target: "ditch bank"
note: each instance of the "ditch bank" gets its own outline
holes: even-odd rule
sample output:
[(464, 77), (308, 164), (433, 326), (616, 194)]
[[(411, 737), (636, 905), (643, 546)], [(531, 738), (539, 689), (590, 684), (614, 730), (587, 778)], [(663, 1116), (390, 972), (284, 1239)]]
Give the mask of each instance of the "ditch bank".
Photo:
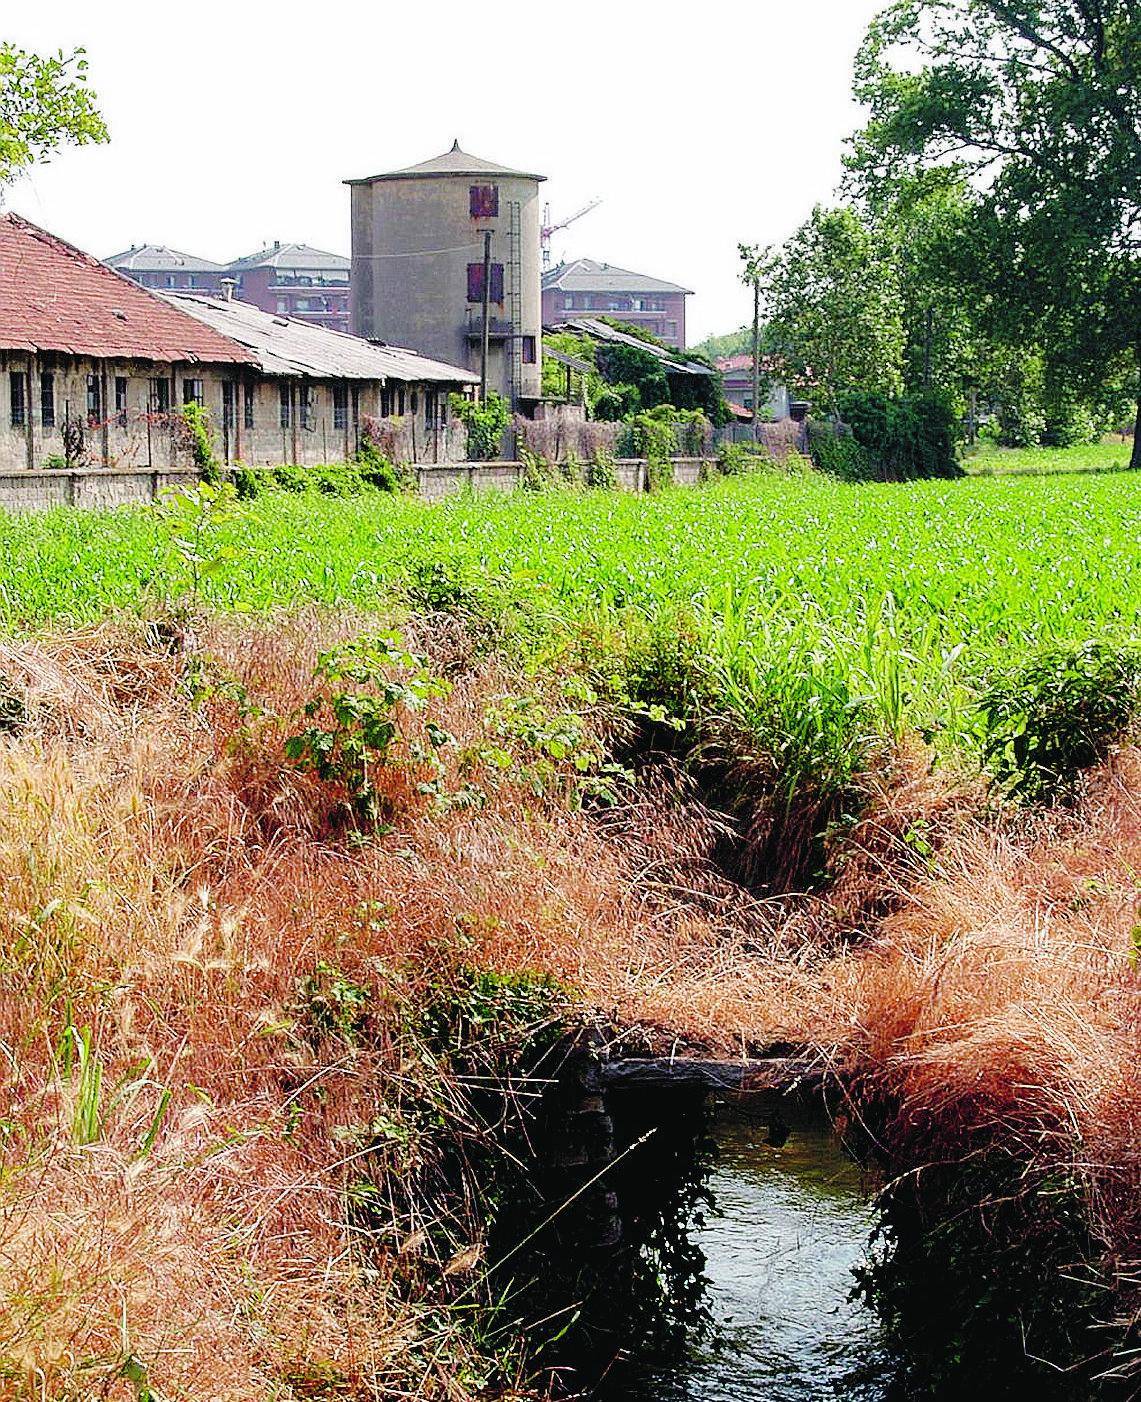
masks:
[(860, 1101), (858, 1080), (827, 1069), (819, 1058), (792, 1056), (729, 1060), (613, 1056), (596, 1028), (573, 1038), (543, 1096), (534, 1144), (544, 1207), (523, 1248), (522, 1276), (533, 1271), (540, 1319), (564, 1321), (556, 1337), (536, 1349), (557, 1393), (611, 1399), (811, 1398), (833, 1384), (858, 1399), (957, 1398), (976, 1388), (997, 1399), (1034, 1395), (1063, 1402), (1130, 1395), (1128, 1334), (1110, 1301), (1115, 1286), (1065, 1184), (1035, 1181), (1035, 1170), (1010, 1143), (973, 1162), (932, 1163), (911, 1171), (887, 1150), (885, 1105)]

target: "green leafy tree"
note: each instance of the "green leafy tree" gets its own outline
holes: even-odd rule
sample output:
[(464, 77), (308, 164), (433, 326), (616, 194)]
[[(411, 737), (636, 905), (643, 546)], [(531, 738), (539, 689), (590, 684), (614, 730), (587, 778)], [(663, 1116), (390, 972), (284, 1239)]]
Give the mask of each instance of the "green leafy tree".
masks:
[(846, 390), (859, 389), (893, 395), (901, 390), (904, 335), (899, 279), (893, 259), (868, 223), (849, 207), (827, 209), (817, 206), (809, 220), (777, 251), (767, 275), (768, 328), (770, 341), (785, 362), (792, 383), (818, 405), (837, 413), (839, 398)]
[(62, 145), (82, 145), (107, 141), (108, 132), (86, 80), (87, 63), (82, 49), (45, 57), (24, 51), (9, 42), (0, 43), (0, 187), (16, 178), (27, 168), (47, 158)]
[[(1046, 378), (1097, 400), (1108, 384), (1129, 381), (1141, 401), (1141, 6), (1133, 0), (896, 0), (871, 25), (857, 60), (855, 94), (869, 108), (869, 121), (855, 139), (848, 165), (872, 200), (903, 182), (949, 166), (969, 181), (974, 207), (969, 244), (976, 274), (971, 291), (987, 304), (991, 334), (1006, 345), (1031, 348), (1043, 356)], [(1141, 468), (1141, 444), (1135, 435), (1133, 465)]]

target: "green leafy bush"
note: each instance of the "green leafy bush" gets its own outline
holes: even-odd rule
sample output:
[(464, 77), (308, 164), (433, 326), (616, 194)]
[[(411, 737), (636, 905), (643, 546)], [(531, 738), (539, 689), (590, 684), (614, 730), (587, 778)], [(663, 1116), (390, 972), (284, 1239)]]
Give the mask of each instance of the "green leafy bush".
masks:
[(1134, 647), (1116, 647), (1093, 641), (1078, 646), (1051, 649), (992, 684), (978, 704), (984, 720), (984, 760), (993, 775), (1013, 796), (1034, 801), (1063, 795), (1085, 769), (1098, 762), (1129, 728), (1141, 707), (1141, 653)]
[(395, 492), (400, 489), (401, 483), (398, 471), (366, 431), (362, 437), (355, 459), (355, 465), (363, 482), (375, 489), (390, 492)]
[(811, 459), (819, 469), (842, 481), (865, 481), (875, 477), (875, 465), (870, 453), (856, 440), (850, 429), (843, 425), (836, 425), (817, 419), (809, 419), (807, 425), (807, 442)]
[(489, 461), (498, 457), (501, 451), (503, 435), (511, 420), (510, 408), (505, 398), (490, 391), (483, 402), (452, 394), (449, 402), (452, 412), (463, 424), (467, 432), (466, 454), (470, 461)]
[[(439, 774), (441, 767), (435, 751), (453, 738), (429, 720), (424, 724), (428, 747), (408, 737), (405, 719), (409, 713), (422, 712), (430, 699), (448, 694), (448, 684), (430, 672), (425, 657), (406, 650), (398, 633), (358, 639), (319, 656), (313, 679), (327, 687), (307, 701), (297, 717), (309, 723), (287, 738), (284, 745), (285, 758), (299, 770), (315, 774), (323, 783), (342, 788), (356, 822), (363, 828), (384, 828), (392, 815), (377, 781), (377, 771), (387, 765), (409, 762)], [(423, 793), (431, 781), (419, 785)]]
[(873, 392), (854, 392), (843, 396), (839, 406), (843, 421), (850, 427), (855, 441), (865, 449), (879, 477), (888, 480), (957, 476), (960, 471), (955, 455), (957, 420), (951, 403), (938, 395), (914, 395), (895, 398)]
[(209, 414), (203, 406), (194, 401), (182, 406), (181, 415), (189, 441), (192, 458), (202, 480), (215, 484), (219, 477), (219, 464), (214, 451)]
[(430, 612), (461, 614), (480, 612), (481, 606), (480, 593), (467, 571), (455, 561), (443, 559), (421, 559), (410, 563), (407, 570), (408, 576), (405, 592), (412, 607)]

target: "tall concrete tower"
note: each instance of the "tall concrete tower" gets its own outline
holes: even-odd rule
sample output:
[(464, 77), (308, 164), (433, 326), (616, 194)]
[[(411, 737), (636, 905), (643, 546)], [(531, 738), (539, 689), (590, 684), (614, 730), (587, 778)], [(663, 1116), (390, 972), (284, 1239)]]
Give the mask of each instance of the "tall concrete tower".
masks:
[(406, 346), (434, 358), (479, 370), (481, 356), (485, 231), (491, 234), (488, 384), (518, 407), (541, 396), (541, 216), (538, 185), (546, 177), (510, 169), (464, 152), (457, 141), (449, 152), (406, 169), (350, 181), (352, 205), (351, 328), (359, 336)]

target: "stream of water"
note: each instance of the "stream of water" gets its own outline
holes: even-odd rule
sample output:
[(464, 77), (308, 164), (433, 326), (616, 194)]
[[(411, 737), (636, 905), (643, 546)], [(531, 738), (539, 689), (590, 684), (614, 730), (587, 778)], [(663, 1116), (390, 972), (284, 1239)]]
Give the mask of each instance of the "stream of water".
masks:
[(790, 1134), (781, 1147), (773, 1146), (767, 1122), (723, 1106), (713, 1127), (719, 1153), (709, 1181), (717, 1211), (691, 1230), (706, 1259), (707, 1301), (712, 1318), (711, 1334), (668, 1363), (637, 1359), (604, 1395), (639, 1402), (810, 1402), (841, 1396), (848, 1402), (887, 1402), (890, 1372), (872, 1312), (849, 1300), (855, 1267), (863, 1258), (873, 1221), (857, 1168), (844, 1156), (827, 1122), (812, 1110), (788, 1115)]

